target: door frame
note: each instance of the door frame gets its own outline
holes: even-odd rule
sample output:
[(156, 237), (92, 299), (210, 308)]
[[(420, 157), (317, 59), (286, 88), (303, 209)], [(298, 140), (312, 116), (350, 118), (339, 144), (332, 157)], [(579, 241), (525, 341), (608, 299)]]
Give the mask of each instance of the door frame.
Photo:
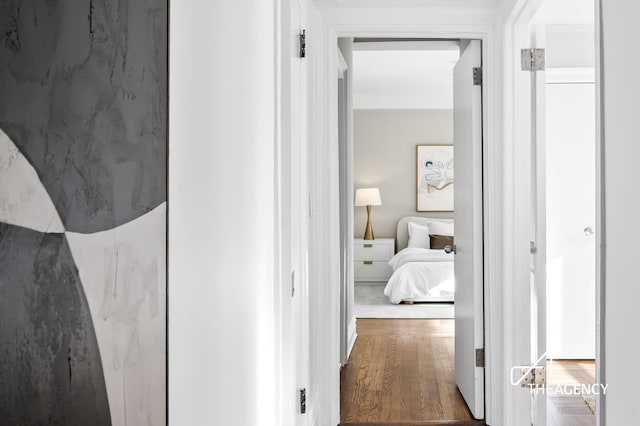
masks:
[[(493, 22), (475, 24), (471, 23), (443, 25), (450, 17), (438, 19), (437, 13), (431, 15), (428, 23), (417, 25), (402, 23), (393, 25), (362, 23), (357, 16), (352, 23), (333, 23), (322, 20), (320, 28), (315, 28), (319, 58), (312, 66), (316, 83), (312, 90), (312, 115), (319, 118), (310, 139), (310, 154), (318, 158), (320, 163), (310, 178), (310, 182), (322, 182), (313, 196), (315, 207), (327, 217), (324, 226), (311, 230), (310, 239), (327, 242), (326, 248), (310, 259), (310, 270), (325, 271), (322, 275), (310, 276), (310, 286), (314, 281), (327, 283), (327, 277), (339, 283), (339, 259), (333, 255), (339, 252), (339, 225), (338, 205), (339, 198), (337, 128), (337, 90), (335, 86), (336, 55), (335, 50), (339, 37), (429, 38), (438, 39), (479, 39), (482, 43), (484, 84), (482, 89), (483, 103), (483, 203), (484, 262), (485, 392), (485, 420), (491, 424), (494, 413), (501, 417), (504, 384), (507, 379), (502, 360), (504, 343), (503, 332), (502, 229), (503, 198), (502, 193), (503, 169), (499, 109), (502, 84), (499, 77), (499, 61), (500, 39), (496, 36)], [(331, 419), (339, 421), (339, 363), (335, 362), (335, 370), (331, 363), (325, 385), (330, 393)], [(328, 286), (328, 305), (320, 314), (329, 320), (332, 313), (339, 319), (340, 299), (337, 286)], [(328, 341), (339, 341), (340, 329), (330, 322)], [(330, 358), (339, 359), (339, 345), (336, 345), (336, 353)], [(349, 173), (353, 174), (353, 165), (349, 164)], [(322, 303), (311, 300), (310, 303)]]
[(348, 94), (351, 89), (351, 70), (342, 53), (340, 47), (336, 45), (336, 54), (337, 60), (339, 117), (338, 122), (339, 137), (338, 141), (339, 147), (340, 176), (339, 180), (340, 196), (340, 256), (341, 262), (340, 279), (340, 316), (341, 322), (340, 326), (341, 336), (340, 361), (342, 365), (346, 364), (357, 338), (356, 327), (356, 319), (353, 310), (354, 283), (353, 266), (353, 221), (348, 212), (352, 209), (353, 189), (353, 175), (351, 170), (353, 145), (351, 141), (353, 131), (352, 122), (348, 115), (351, 105), (351, 100)]
[[(505, 161), (506, 173), (514, 180), (504, 194), (510, 194), (511, 202), (505, 202), (505, 218), (512, 217), (513, 238), (505, 248), (505, 279), (511, 280), (514, 284), (511, 297), (505, 292), (505, 298), (523, 309), (514, 311), (510, 323), (505, 324), (506, 333), (505, 341), (512, 349), (512, 359), (507, 361), (504, 365), (528, 365), (531, 361), (531, 294), (528, 286), (530, 226), (531, 215), (528, 194), (531, 158), (530, 144), (514, 143), (505, 145), (505, 157), (511, 161)], [(505, 95), (504, 116), (505, 140), (526, 141), (531, 139), (532, 116), (531, 103), (531, 75), (520, 70), (520, 49), (531, 47), (531, 23), (535, 13), (544, 0), (518, 0), (505, 20), (504, 69)], [(602, 272), (604, 268), (601, 244), (604, 239), (602, 166), (603, 168), (601, 124), (603, 119), (601, 105), (601, 43), (599, 0), (594, 0), (596, 42), (594, 48), (596, 52), (595, 75), (596, 117), (596, 180), (595, 184), (596, 198), (596, 344), (596, 383), (605, 383), (603, 334), (604, 326), (604, 283)], [(505, 418), (506, 424), (530, 424), (531, 402), (528, 392), (512, 391), (504, 404), (513, 407)], [(596, 425), (605, 425), (604, 400), (596, 394)]]

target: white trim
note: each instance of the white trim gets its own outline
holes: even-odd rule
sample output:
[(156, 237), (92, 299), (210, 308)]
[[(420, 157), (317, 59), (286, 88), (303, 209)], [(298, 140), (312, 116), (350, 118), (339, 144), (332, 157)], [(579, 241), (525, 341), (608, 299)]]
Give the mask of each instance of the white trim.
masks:
[(595, 83), (595, 68), (591, 67), (582, 67), (578, 68), (546, 68), (546, 83), (549, 84), (576, 83)]
[(348, 326), (348, 338), (347, 355), (347, 359), (348, 359), (350, 355), (355, 344), (357, 338), (356, 327), (357, 320), (354, 314)]
[(339, 48), (336, 45), (336, 54), (337, 58), (336, 58), (338, 65), (337, 70), (338, 68), (338, 77), (339, 79), (343, 79), (348, 68), (347, 64)]
[(373, 42), (360, 42), (354, 43), (353, 51), (438, 51), (459, 50), (459, 41), (440, 40), (438, 41), (403, 41), (399, 42), (395, 41)]
[[(331, 84), (332, 79), (327, 79), (327, 75), (335, 76), (335, 58), (334, 49), (338, 37), (407, 37), (426, 38), (479, 39), (483, 41), (483, 55), (485, 83), (483, 94), (485, 154), (485, 222), (485, 324), (487, 385), (485, 395), (486, 421), (497, 425), (501, 424), (502, 400), (493, 398), (494, 393), (499, 395), (506, 382), (504, 370), (499, 352), (503, 346), (502, 321), (502, 235), (502, 189), (503, 171), (500, 122), (498, 113), (502, 83), (497, 74), (499, 57), (492, 14), (438, 13), (425, 13), (429, 8), (423, 8), (421, 15), (416, 17), (410, 10), (406, 19), (398, 19), (396, 24), (365, 22), (367, 13), (361, 9), (358, 14), (350, 14), (342, 9), (339, 14), (326, 13), (326, 19), (339, 18), (336, 22), (327, 24), (315, 31), (316, 36), (327, 41), (324, 61), (321, 57), (314, 65), (316, 80), (315, 94), (310, 97), (316, 99), (314, 116), (319, 124), (316, 132), (314, 145), (323, 147), (333, 154), (335, 145), (333, 117), (337, 117), (337, 105)], [(331, 199), (337, 198), (337, 188), (325, 178), (337, 175), (338, 157), (332, 156), (319, 158), (319, 164), (312, 182), (322, 182), (319, 189), (328, 191), (327, 196)], [(330, 237), (339, 230), (332, 210), (324, 206), (318, 212), (323, 215), (330, 215), (328, 220), (312, 232)], [(314, 269), (322, 267), (333, 271), (337, 259), (333, 259), (331, 253), (324, 251), (309, 259), (316, 265)], [(332, 419), (339, 419), (339, 382), (335, 380), (335, 388), (330, 406)], [(339, 298), (331, 296), (330, 306), (324, 308), (324, 316), (329, 315)], [(333, 293), (332, 286), (327, 286), (327, 292)], [(339, 342), (339, 332), (332, 337)], [(312, 277), (312, 282), (321, 277)]]
[[(606, 332), (605, 316), (606, 290), (606, 254), (604, 246), (607, 232), (605, 218), (605, 160), (604, 155), (605, 145), (604, 80), (604, 60), (602, 30), (602, 0), (596, 0), (595, 25), (596, 54), (595, 59), (596, 116), (596, 226), (598, 231), (596, 235), (596, 349), (596, 383), (607, 383), (605, 364), (606, 360), (606, 350), (605, 346)], [(606, 425), (606, 398), (596, 394), (596, 426)]]
[[(530, 92), (530, 77), (519, 69), (520, 63), (520, 49), (529, 46), (529, 32), (528, 23), (532, 13), (523, 7), (526, 0), (521, 0), (506, 20), (504, 46), (504, 142), (504, 248), (503, 255), (504, 281), (509, 284), (504, 287), (504, 364), (505, 370), (515, 365), (529, 365), (531, 358), (530, 347), (531, 343), (530, 326), (530, 296), (529, 277), (530, 263), (529, 242), (531, 238), (529, 221), (530, 213), (529, 180), (530, 174), (529, 143), (522, 143), (530, 140), (530, 103), (528, 99)], [(503, 425), (529, 425), (531, 421), (531, 396), (521, 388), (507, 385), (503, 397)]]
[[(309, 69), (309, 107), (307, 112), (309, 119), (307, 146), (308, 162), (308, 183), (310, 204), (308, 269), (309, 307), (310, 380), (307, 398), (307, 409), (313, 424), (340, 424), (339, 406), (340, 336), (340, 263), (337, 255), (340, 251), (339, 183), (338, 150), (338, 89), (336, 76), (337, 62), (335, 51), (338, 38), (328, 33), (321, 14), (315, 12), (311, 17), (307, 34), (312, 35), (307, 38), (307, 62)], [(336, 104), (335, 114), (327, 115), (329, 104)]]

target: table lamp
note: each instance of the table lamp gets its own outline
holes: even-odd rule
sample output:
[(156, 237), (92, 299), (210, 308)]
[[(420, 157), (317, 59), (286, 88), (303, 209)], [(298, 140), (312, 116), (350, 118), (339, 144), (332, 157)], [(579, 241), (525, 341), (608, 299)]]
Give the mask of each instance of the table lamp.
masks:
[(370, 218), (371, 206), (376, 205), (382, 205), (381, 200), (380, 193), (378, 188), (361, 188), (356, 190), (355, 197), (355, 206), (366, 206), (367, 212), (367, 222), (364, 236), (364, 240), (374, 240), (375, 238), (372, 229)]

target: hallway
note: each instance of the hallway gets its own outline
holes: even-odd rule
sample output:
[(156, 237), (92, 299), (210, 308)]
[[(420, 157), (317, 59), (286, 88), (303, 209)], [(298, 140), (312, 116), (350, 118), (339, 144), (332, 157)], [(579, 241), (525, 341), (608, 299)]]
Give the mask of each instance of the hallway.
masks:
[[(428, 415), (449, 416), (460, 399), (451, 379), (452, 370), (432, 355), (436, 352), (451, 355), (452, 338), (428, 337), (410, 320), (393, 333), (374, 327), (375, 321), (362, 321), (351, 364), (341, 369), (356, 329), (353, 312), (341, 308), (341, 263), (354, 265), (354, 254), (342, 250), (340, 206), (339, 91), (338, 38), (450, 39), (471, 38), (481, 40), (484, 56), (476, 77), (483, 82), (484, 156), (487, 162), (479, 179), (488, 189), (483, 198), (484, 300), (486, 419), (493, 426), (531, 426), (531, 395), (509, 382), (511, 367), (531, 364), (531, 243), (532, 237), (531, 138), (541, 130), (532, 121), (531, 83), (539, 78), (522, 69), (522, 59), (535, 58), (531, 20), (541, 0), (303, 0), (297, 1), (239, 0), (232, 2), (170, 2), (167, 21), (152, 13), (154, 28), (167, 27), (167, 92), (140, 90), (167, 101), (168, 182), (167, 316), (167, 422), (173, 424), (332, 426), (368, 422), (403, 424)], [(628, 52), (640, 17), (640, 2), (600, 0), (587, 9), (596, 16), (592, 50), (596, 50), (597, 136), (597, 222), (593, 229), (597, 248), (597, 327), (603, 338), (597, 341), (598, 377), (611, 391), (598, 401), (597, 422), (613, 426), (634, 423), (640, 392), (630, 368), (640, 351), (640, 339), (629, 338), (630, 325), (640, 321), (640, 288), (637, 284), (640, 197), (634, 197), (633, 183), (640, 182), (637, 116), (640, 81), (635, 74), (640, 57)], [(61, 65), (59, 56), (35, 57), (29, 48), (37, 40), (56, 41), (18, 33), (35, 19), (25, 8), (21, 14), (7, 15), (5, 53), (29, 74), (24, 84), (31, 84), (32, 58)], [(119, 129), (142, 120), (160, 127), (159, 109), (138, 107), (141, 97), (131, 101), (126, 84), (114, 100), (127, 107), (103, 124)], [(122, 43), (128, 23), (137, 39), (147, 44), (138, 21), (103, 27), (101, 20), (94, 20), (96, 47), (104, 50), (111, 38)], [(86, 57), (89, 7), (70, 10), (75, 28), (85, 29), (83, 39), (60, 38), (75, 62)], [(45, 120), (51, 114), (46, 104), (15, 95), (5, 116), (15, 117), (26, 112)], [(138, 172), (125, 156), (118, 182)], [(374, 208), (374, 231), (383, 237), (376, 214), (393, 205), (385, 201), (384, 207)], [(134, 74), (116, 66), (117, 74), (139, 86)], [(377, 187), (382, 175), (373, 167), (367, 185)], [(62, 103), (76, 107), (76, 96), (68, 96), (63, 83)], [(431, 351), (430, 359), (418, 356), (420, 346)], [(35, 84), (29, 94), (51, 93)], [(44, 159), (46, 143), (32, 148)], [(430, 381), (419, 381), (427, 369), (434, 373)], [(344, 387), (353, 391), (340, 397), (341, 373)], [(16, 79), (9, 69), (5, 89)], [(360, 358), (377, 361), (365, 369)], [(81, 100), (95, 92), (77, 91)], [(301, 406), (301, 391), (306, 390), (306, 406)], [(457, 240), (459, 253), (464, 253), (464, 241)], [(413, 160), (401, 163), (413, 172)], [(350, 240), (362, 230), (344, 234)], [(81, 178), (70, 168), (74, 183)], [(12, 192), (12, 180), (2, 179)], [(404, 187), (414, 188), (413, 178)]]
[(463, 425), (484, 425), (484, 421), (477, 421), (473, 419), (455, 383), (454, 370), (454, 320), (380, 319), (359, 319), (357, 325), (358, 338), (348, 364), (343, 369), (341, 375), (341, 426), (399, 424), (424, 425), (440, 424)]

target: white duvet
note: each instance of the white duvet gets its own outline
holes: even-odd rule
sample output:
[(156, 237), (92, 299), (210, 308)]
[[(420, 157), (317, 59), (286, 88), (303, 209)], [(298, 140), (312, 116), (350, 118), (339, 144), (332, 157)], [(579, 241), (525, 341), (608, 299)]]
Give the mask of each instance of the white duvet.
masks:
[(394, 272), (385, 288), (384, 293), (391, 303), (397, 304), (404, 300), (410, 300), (427, 301), (431, 298), (449, 298), (453, 301), (454, 286), (455, 288), (453, 254), (446, 253), (442, 250), (435, 250), (410, 247), (402, 250), (393, 257), (389, 262)]

